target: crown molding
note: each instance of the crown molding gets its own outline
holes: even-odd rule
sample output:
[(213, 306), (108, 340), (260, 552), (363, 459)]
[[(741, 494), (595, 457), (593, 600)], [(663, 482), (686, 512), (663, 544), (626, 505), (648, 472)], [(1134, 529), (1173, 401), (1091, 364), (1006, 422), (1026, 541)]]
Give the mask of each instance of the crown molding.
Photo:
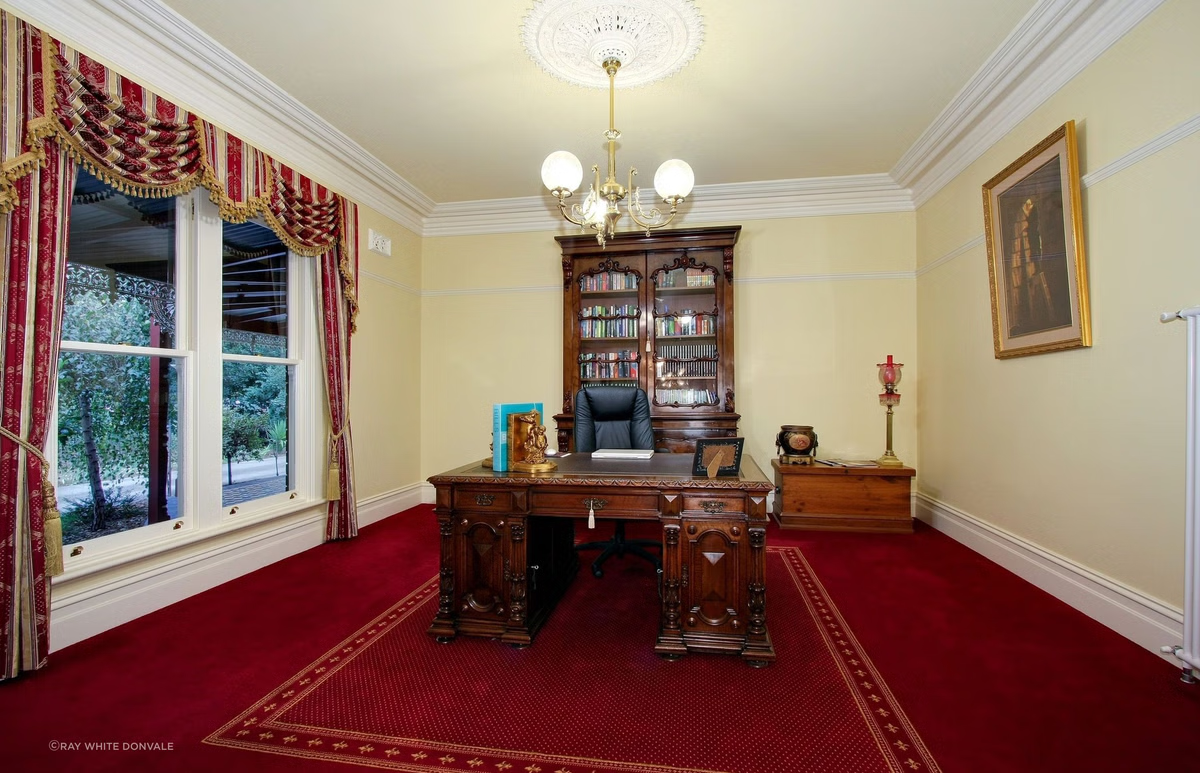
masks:
[(112, 0), (64, 3), (59, 0), (4, 0), (15, 13), (81, 51), (105, 63), (329, 187), (418, 233), (434, 202), (344, 134), (166, 6), (153, 0)]
[[(696, 186), (693, 193), (681, 207), (675, 223), (682, 226), (735, 221), (834, 215), (914, 211), (911, 193), (895, 184), (888, 174), (796, 179), (745, 183)], [(424, 236), (450, 236), (543, 231), (578, 232), (579, 228), (565, 221), (549, 196), (447, 203), (436, 205), (425, 223)]]
[(1163, 0), (1044, 0), (1034, 7), (976, 74), (909, 149), (891, 171), (892, 178), (913, 191), (914, 204), (919, 207), (946, 185), (1118, 40), (1162, 4)]

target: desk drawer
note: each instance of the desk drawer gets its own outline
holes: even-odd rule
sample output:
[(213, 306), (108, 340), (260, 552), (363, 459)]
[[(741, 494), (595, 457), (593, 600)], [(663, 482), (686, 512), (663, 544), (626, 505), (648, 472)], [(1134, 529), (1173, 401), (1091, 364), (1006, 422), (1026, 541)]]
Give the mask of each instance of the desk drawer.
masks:
[(479, 488), (455, 488), (453, 498), (453, 506), (455, 510), (464, 510), (494, 512), (510, 512), (512, 508), (512, 493), (496, 487), (481, 487)]
[(539, 515), (560, 515), (578, 517), (587, 517), (589, 510), (588, 500), (595, 500), (592, 506), (597, 516), (610, 515), (635, 515), (658, 516), (658, 492), (588, 492), (584, 491), (568, 492), (543, 492), (535, 489), (532, 493), (532, 501), (531, 512)]
[(683, 510), (689, 512), (702, 512), (710, 514), (740, 514), (745, 512), (745, 497), (723, 493), (714, 493), (712, 494), (685, 494), (683, 504)]

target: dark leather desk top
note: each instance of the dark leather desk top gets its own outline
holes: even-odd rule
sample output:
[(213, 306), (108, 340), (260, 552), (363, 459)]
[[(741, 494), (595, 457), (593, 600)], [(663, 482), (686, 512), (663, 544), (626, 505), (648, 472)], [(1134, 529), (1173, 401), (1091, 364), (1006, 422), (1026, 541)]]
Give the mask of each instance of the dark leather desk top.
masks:
[(735, 488), (745, 491), (770, 491), (774, 488), (754, 461), (748, 456), (742, 457), (739, 477), (723, 477), (711, 478), (692, 475), (693, 454), (656, 453), (651, 459), (642, 460), (592, 459), (590, 453), (572, 453), (547, 458), (557, 464), (557, 470), (543, 473), (497, 472), (476, 462), (429, 478), (432, 484), (499, 483), (509, 484), (526, 481), (534, 485), (570, 485), (583, 482), (594, 483), (596, 478), (622, 479), (629, 485), (644, 485), (648, 487)]

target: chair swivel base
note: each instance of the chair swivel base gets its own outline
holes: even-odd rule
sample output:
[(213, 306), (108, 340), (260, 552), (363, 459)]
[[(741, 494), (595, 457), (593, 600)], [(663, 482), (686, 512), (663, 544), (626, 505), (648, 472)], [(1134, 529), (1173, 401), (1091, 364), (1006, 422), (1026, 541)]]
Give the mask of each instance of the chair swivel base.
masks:
[(605, 541), (601, 541), (579, 544), (575, 546), (576, 551), (593, 550), (598, 549), (602, 551), (593, 561), (591, 567), (593, 575), (597, 578), (603, 577), (602, 565), (607, 559), (613, 556), (622, 557), (627, 553), (644, 559), (652, 563), (659, 574), (661, 574), (661, 559), (644, 548), (661, 547), (661, 543), (655, 540), (641, 539), (625, 539), (625, 533), (624, 522), (618, 521), (611, 539)]

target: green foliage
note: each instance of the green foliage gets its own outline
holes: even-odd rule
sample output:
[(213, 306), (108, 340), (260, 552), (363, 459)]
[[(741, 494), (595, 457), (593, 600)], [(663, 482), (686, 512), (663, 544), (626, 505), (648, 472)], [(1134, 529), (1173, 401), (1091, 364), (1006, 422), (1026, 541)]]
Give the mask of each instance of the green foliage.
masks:
[(277, 454), (286, 448), (288, 404), (288, 369), (287, 365), (232, 361), (223, 364), (223, 452), (227, 463), (261, 459), (268, 450)]
[(287, 447), (288, 430), (287, 421), (280, 419), (273, 422), (268, 430), (268, 441), (271, 452), (275, 454), (280, 454), (285, 451)]
[(278, 421), (286, 421), (288, 413), (288, 367), (284, 365), (229, 361), (223, 364), (223, 405), (244, 413), (260, 413), (264, 411), (269, 415), (272, 424)]
[(145, 493), (123, 490), (114, 486), (105, 488), (105, 511), (103, 520), (105, 527), (99, 530), (92, 529), (94, 503), (90, 496), (83, 499), (72, 499), (62, 504), (61, 515), (64, 545), (77, 543), (100, 536), (146, 525), (147, 518)]
[[(69, 485), (86, 480), (87, 458), (83, 440), (80, 395), (90, 393), (92, 428), (104, 477), (110, 479), (144, 477), (148, 476), (149, 377), (150, 357), (68, 351), (60, 356), (58, 390), (59, 434), (59, 480)], [(144, 343), (149, 339), (149, 310), (139, 299), (123, 297), (112, 300), (104, 293), (90, 292), (73, 295), (64, 312), (63, 338), (67, 340)]]
[(222, 452), (227, 462), (242, 461), (262, 458), (262, 451), (267, 447), (267, 417), (265, 413), (248, 414), (227, 407), (223, 409), (222, 434)]

